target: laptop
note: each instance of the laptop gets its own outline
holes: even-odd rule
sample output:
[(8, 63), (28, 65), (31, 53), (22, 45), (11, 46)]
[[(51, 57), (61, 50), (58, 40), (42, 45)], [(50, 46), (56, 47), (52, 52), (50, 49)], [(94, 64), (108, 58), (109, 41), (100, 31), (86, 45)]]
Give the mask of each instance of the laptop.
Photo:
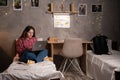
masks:
[(36, 41), (34, 45), (33, 46), (32, 51), (37, 51), (42, 50), (46, 48), (47, 41)]

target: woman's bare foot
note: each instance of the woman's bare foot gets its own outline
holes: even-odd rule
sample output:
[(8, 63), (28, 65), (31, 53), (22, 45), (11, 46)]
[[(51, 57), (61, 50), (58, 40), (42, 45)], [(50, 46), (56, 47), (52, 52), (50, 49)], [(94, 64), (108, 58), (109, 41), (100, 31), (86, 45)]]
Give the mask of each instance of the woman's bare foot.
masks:
[(49, 58), (46, 56), (44, 59), (44, 61), (49, 61)]
[(51, 57), (45, 57), (44, 60), (47, 61), (53, 61), (53, 58)]
[(35, 64), (35, 61), (31, 60), (29, 60), (28, 59), (27, 64)]

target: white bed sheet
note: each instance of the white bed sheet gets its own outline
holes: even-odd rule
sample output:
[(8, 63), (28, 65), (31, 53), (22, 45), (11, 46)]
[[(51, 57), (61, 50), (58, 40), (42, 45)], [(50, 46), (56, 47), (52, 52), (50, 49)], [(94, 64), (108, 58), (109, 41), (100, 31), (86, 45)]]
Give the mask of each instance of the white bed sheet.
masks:
[(110, 52), (113, 54), (109, 55), (96, 55), (90, 50), (91, 51), (87, 51), (88, 56), (87, 57), (87, 75), (92, 78), (96, 80), (115, 80), (115, 74), (114, 76), (115, 71), (120, 71), (120, 51), (111, 50)]
[(22, 62), (16, 61), (14, 61), (8, 68), (7, 70), (2, 73), (0, 73), (0, 80), (48, 80), (56, 78), (60, 78), (60, 80), (64, 80), (64, 78), (63, 74), (59, 71), (57, 71), (54, 63), (50, 61), (45, 61), (34, 64), (26, 64)]

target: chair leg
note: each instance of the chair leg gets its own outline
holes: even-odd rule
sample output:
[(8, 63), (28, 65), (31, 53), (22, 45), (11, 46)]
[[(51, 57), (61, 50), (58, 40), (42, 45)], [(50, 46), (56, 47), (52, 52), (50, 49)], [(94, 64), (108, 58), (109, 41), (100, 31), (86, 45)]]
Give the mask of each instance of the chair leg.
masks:
[[(85, 75), (84, 74), (80, 67), (79, 63), (77, 59), (73, 59), (72, 61), (71, 59), (71, 63), (75, 68), (81, 75)], [(76, 65), (75, 66), (75, 64), (76, 64)]]
[(65, 68), (68, 61), (68, 59), (65, 60), (65, 65), (64, 63), (62, 73), (66, 72), (65, 71)]
[(68, 64), (68, 62), (70, 62), (69, 58), (65, 58), (60, 67), (59, 70), (60, 71), (63, 73), (65, 73), (71, 65), (71, 63)]
[(62, 63), (59, 69), (59, 72), (60, 70), (63, 74), (65, 71), (65, 69), (68, 62), (68, 60), (69, 59), (65, 58)]
[(68, 70), (71, 65), (70, 59), (66, 59), (68, 60), (67, 63), (70, 62), (67, 66), (67, 67), (64, 71), (64, 73)]
[[(69, 69), (69, 67), (73, 65), (73, 67), (81, 74), (79, 75), (84, 75), (84, 74), (81, 69), (79, 63), (77, 59), (73, 59), (65, 58), (65, 59), (59, 69), (63, 74)], [(67, 65), (67, 64), (69, 61), (70, 63)]]

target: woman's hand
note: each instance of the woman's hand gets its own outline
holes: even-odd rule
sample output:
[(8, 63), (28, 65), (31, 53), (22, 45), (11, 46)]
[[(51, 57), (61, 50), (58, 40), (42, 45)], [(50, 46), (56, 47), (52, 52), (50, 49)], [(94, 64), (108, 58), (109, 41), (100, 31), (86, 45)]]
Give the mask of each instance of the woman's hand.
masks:
[(20, 58), (18, 52), (15, 57), (14, 56), (13, 61), (18, 61)]
[(32, 51), (32, 48), (30, 48), (30, 51)]

